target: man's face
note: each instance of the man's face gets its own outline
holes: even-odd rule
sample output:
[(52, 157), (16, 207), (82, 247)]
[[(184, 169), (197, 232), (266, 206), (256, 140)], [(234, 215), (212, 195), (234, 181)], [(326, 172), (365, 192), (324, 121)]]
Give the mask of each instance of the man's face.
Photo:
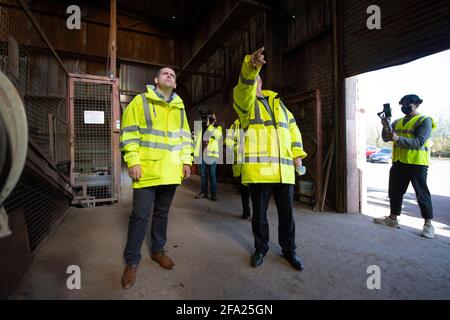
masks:
[(155, 79), (155, 83), (161, 88), (166, 89), (175, 89), (176, 87), (176, 76), (174, 70), (173, 70), (169, 68), (163, 68)]

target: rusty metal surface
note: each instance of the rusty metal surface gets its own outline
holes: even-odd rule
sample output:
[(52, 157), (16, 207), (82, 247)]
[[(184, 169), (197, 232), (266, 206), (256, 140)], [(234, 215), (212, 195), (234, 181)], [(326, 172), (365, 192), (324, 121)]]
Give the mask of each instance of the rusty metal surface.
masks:
[[(71, 160), (70, 177), (75, 196), (73, 203), (113, 202), (119, 200), (120, 188), (120, 153), (119, 149), (120, 115), (118, 79), (87, 75), (71, 74), (69, 90), (70, 103), (69, 107), (71, 135)], [(100, 112), (102, 119), (96, 123), (92, 123), (86, 116), (86, 112)]]

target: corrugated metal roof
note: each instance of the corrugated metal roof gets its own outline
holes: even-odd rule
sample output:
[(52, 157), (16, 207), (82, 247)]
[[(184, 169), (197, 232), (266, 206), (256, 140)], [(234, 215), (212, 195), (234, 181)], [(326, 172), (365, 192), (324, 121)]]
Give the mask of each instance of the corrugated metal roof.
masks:
[(381, 9), (381, 29), (369, 30), (367, 26), (367, 20), (370, 15), (366, 12), (368, 7), (374, 3), (368, 0), (341, 0), (344, 58), (344, 71), (346, 77), (390, 66), (406, 63), (424, 56), (442, 51), (450, 48), (450, 1), (446, 0), (425, 1), (419, 0), (381, 0), (376, 3)]

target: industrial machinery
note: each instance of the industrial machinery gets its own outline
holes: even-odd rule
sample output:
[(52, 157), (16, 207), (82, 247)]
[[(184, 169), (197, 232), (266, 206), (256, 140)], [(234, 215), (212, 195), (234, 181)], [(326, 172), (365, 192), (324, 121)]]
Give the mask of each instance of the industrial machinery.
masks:
[(12, 191), (20, 178), (26, 160), (28, 145), (28, 127), (25, 109), (21, 98), (15, 87), (2, 71), (0, 71), (0, 238), (10, 235), (11, 231), (8, 225), (8, 217), (2, 204)]

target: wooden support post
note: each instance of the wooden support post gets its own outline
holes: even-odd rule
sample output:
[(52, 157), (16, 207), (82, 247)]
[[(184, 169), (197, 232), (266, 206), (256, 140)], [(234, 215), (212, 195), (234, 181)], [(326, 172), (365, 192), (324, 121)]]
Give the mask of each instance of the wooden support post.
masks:
[(335, 141), (334, 136), (330, 145), (329, 152), (329, 156), (326, 170), (326, 174), (323, 189), (323, 191), (320, 204), (320, 212), (323, 212), (325, 203), (328, 185), (329, 178), (331, 166), (333, 162), (333, 157)]
[(116, 24), (117, 19), (116, 0), (112, 0), (110, 1), (111, 5), (111, 11), (110, 20), (111, 18), (110, 27), (110, 49), (109, 47), (110, 55), (110, 66), (111, 76), (112, 78), (116, 78), (116, 69), (117, 47), (117, 22)]

